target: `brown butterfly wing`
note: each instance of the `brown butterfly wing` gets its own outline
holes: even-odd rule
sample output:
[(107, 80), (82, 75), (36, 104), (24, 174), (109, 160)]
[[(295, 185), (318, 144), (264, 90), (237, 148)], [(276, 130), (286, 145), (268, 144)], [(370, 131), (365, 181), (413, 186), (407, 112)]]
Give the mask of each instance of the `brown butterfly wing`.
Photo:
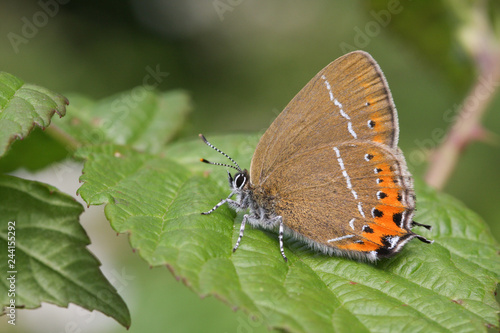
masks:
[(356, 257), (366, 256), (372, 259), (391, 255), (399, 251), (406, 242), (416, 236), (410, 229), (415, 206), (412, 181), (403, 157), (384, 145), (373, 142), (352, 141), (347, 143), (322, 145), (293, 155), (270, 176), (262, 188), (267, 195), (273, 198), (274, 213), (283, 217), (284, 225), (298, 236), (324, 252), (332, 254), (346, 254)]
[(281, 168), (284, 162), (298, 152), (333, 142), (343, 142), (349, 140), (363, 140), (379, 142), (393, 148), (397, 148), (398, 134), (397, 115), (387, 83), (378, 65), (368, 53), (356, 51), (339, 58), (324, 68), (297, 94), (264, 134), (260, 140), (253, 157), (250, 171), (251, 179), (254, 184), (263, 184), (277, 168)]

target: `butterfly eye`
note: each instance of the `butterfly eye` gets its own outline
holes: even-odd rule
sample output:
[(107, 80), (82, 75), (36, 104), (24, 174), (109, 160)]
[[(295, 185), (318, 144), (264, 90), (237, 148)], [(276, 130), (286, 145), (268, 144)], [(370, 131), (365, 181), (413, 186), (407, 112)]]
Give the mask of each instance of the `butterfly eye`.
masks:
[(245, 185), (246, 181), (246, 177), (242, 174), (237, 174), (234, 179), (234, 181), (235, 187), (240, 189)]

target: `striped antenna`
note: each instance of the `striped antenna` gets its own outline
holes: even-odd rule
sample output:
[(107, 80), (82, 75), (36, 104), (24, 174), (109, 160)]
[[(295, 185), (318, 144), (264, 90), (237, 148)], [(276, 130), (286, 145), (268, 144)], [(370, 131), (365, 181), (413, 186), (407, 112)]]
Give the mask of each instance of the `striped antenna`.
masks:
[(237, 166), (236, 167), (226, 164), (214, 162), (211, 162), (205, 159), (200, 159), (201, 162), (207, 163), (209, 164), (223, 166), (235, 169), (239, 171), (240, 172), (242, 172), (242, 170), (235, 160), (209, 142), (207, 140), (202, 134), (199, 134), (199, 136), (204, 142), (206, 144), (210, 147), (226, 157), (233, 163)]
[(208, 164), (222, 166), (231, 168), (235, 169), (239, 171), (242, 171), (234, 166), (227, 164), (222, 163), (214, 162), (209, 161), (203, 158), (201, 158), (200, 161)]

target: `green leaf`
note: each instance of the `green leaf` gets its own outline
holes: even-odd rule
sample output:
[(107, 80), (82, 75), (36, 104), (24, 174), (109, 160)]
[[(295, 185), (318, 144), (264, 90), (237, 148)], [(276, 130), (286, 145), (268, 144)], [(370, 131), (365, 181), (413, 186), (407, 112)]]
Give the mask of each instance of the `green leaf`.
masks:
[(65, 115), (68, 99), (45, 88), (31, 84), (26, 84), (21, 80), (10, 74), (4, 72), (0, 72), (0, 157), (4, 154), (13, 140), (25, 138), (36, 125), (43, 129), (49, 126), (53, 114), (56, 113), (61, 117)]
[[(0, 269), (2, 276), (0, 287), (0, 297), (1, 305), (8, 314), (11, 310), (6, 308), (14, 298), (17, 308), (38, 308), (42, 301), (65, 307), (71, 302), (92, 311), (97, 310), (114, 318), (121, 324), (130, 327), (130, 315), (126, 305), (114, 288), (106, 279), (99, 269), (100, 262), (85, 248), (90, 242), (85, 232), (79, 223), (79, 216), (83, 211), (82, 206), (71, 197), (46, 184), (25, 180), (10, 176), (0, 176), (0, 214), (1, 218), (0, 243)], [(5, 275), (15, 275), (15, 297), (9, 296), (10, 284)], [(6, 251), (10, 245), (14, 245), (15, 251)]]
[[(257, 320), (263, 320), (271, 327), (293, 332), (486, 332), (488, 327), (498, 327), (498, 306), (494, 295), (500, 275), (499, 246), (479, 217), (454, 199), (444, 194), (437, 193), (417, 182), (418, 211), (416, 221), (434, 226), (433, 231), (417, 230), (421, 234), (436, 241), (430, 245), (412, 240), (396, 257), (373, 264), (322, 255), (310, 250), (300, 241), (285, 239), (285, 251), (289, 259), (287, 264), (280, 255), (277, 234), (259, 229), (247, 228), (239, 249), (233, 254), (232, 249), (238, 236), (242, 213), (237, 215), (225, 205), (209, 216), (200, 215), (229, 194), (225, 168), (199, 163), (199, 156), (226, 163), (225, 158), (204, 145), (200, 140), (171, 144), (160, 157), (136, 152), (128, 148), (112, 145), (79, 149), (78, 155), (86, 160), (79, 193), (86, 202), (93, 205), (106, 204), (105, 213), (115, 231), (129, 233), (131, 246), (152, 266), (167, 265), (173, 273), (200, 296), (213, 295), (235, 308), (241, 308)], [(258, 136), (209, 137), (210, 141), (235, 158), (242, 167), (248, 167)]]
[(97, 101), (78, 95), (70, 95), (71, 105), (67, 116), (58, 126), (73, 142), (74, 146), (94, 144), (114, 143), (124, 145), (130, 145), (139, 150), (147, 152), (157, 152), (179, 132), (191, 108), (189, 96), (184, 91), (173, 91), (160, 93), (146, 87), (137, 87), (131, 90)]

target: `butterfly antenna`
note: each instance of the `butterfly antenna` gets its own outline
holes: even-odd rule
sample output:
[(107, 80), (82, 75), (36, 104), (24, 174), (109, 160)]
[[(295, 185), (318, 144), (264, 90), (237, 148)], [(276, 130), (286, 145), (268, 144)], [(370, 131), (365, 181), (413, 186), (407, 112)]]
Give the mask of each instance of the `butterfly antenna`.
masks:
[(233, 159), (228, 155), (216, 147), (212, 144), (201, 134), (199, 134), (199, 136), (204, 142), (206, 144), (210, 147), (226, 157), (233, 163), (237, 166), (236, 167), (228, 164), (213, 162), (211, 162), (205, 159), (200, 159), (201, 162), (207, 163), (209, 164), (223, 166), (235, 169), (241, 172), (242, 172), (242, 170), (236, 161)]

